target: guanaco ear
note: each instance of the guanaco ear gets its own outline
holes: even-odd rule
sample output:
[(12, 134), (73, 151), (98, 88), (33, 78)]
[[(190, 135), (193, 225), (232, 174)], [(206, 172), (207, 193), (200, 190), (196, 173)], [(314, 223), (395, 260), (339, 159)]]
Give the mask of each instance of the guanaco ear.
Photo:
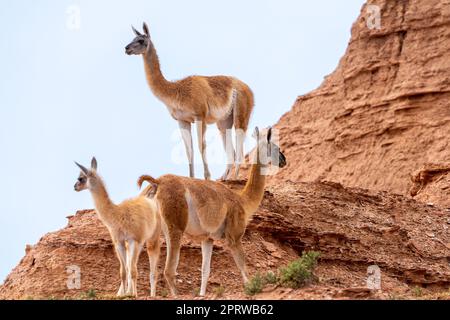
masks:
[(89, 171), (88, 169), (76, 162), (75, 163), (82, 171), (85, 175), (88, 175)]
[(142, 34), (133, 27), (135, 26), (131, 26), (132, 29), (136, 36), (141, 36)]
[(95, 157), (93, 157), (91, 161), (91, 169), (92, 171), (96, 171), (97, 169), (97, 161)]
[(147, 22), (143, 22), (143, 28), (145, 35), (148, 35), (146, 36), (150, 37), (149, 29), (147, 24), (145, 23)]
[(267, 142), (271, 142), (272, 132), (272, 127), (269, 127), (267, 134)]

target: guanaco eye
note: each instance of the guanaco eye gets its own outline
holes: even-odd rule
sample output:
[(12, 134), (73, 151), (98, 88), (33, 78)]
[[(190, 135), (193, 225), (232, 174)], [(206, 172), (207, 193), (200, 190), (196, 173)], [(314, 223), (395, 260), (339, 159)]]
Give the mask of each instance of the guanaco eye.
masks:
[(78, 177), (78, 181), (81, 182), (79, 183), (84, 182), (84, 178), (80, 177), (79, 179)]
[(144, 44), (144, 40), (138, 40), (138, 42), (141, 46), (142, 45)]

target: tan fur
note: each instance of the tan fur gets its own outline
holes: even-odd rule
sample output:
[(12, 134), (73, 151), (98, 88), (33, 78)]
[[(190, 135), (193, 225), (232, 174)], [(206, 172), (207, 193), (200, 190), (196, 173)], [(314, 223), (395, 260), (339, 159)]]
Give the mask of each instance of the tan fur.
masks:
[[(148, 41), (146, 49), (138, 52), (143, 54), (146, 78), (151, 90), (167, 107), (172, 117), (180, 123), (180, 129), (191, 131), (190, 124), (202, 121), (202, 125), (197, 127), (199, 147), (203, 162), (205, 179), (209, 179), (210, 175), (206, 158), (206, 144), (205, 139), (206, 125), (216, 123), (224, 140), (227, 129), (231, 130), (233, 126), (238, 130), (242, 132), (236, 140), (237, 153), (235, 158), (234, 149), (229, 151), (228, 162), (227, 170), (221, 178), (226, 179), (231, 169), (233, 163), (236, 163), (235, 178), (239, 171), (239, 165), (243, 160), (243, 145), (245, 136), (254, 104), (254, 98), (251, 89), (243, 82), (233, 77), (225, 76), (192, 76), (173, 82), (166, 80), (161, 71), (158, 55), (149, 35), (147, 27), (144, 23), (144, 30), (149, 38), (143, 38)], [(194, 178), (192, 146), (192, 139), (190, 135), (185, 142), (186, 150), (190, 165), (190, 176)], [(142, 35), (135, 31), (138, 36), (136, 39), (143, 41)], [(228, 141), (231, 147), (233, 149), (233, 141)], [(132, 42), (127, 48), (137, 45)]]
[(151, 295), (155, 297), (156, 293), (157, 273), (156, 275), (157, 263), (159, 258), (161, 225), (157, 205), (155, 201), (145, 196), (139, 196), (116, 205), (110, 199), (103, 181), (98, 175), (95, 170), (92, 169), (87, 172), (82, 172), (79, 177), (85, 179), (75, 185), (75, 190), (80, 191), (85, 189), (89, 189), (92, 195), (99, 218), (109, 230), (120, 265), (120, 274), (121, 284), (118, 293), (119, 296), (128, 295), (137, 296), (137, 264), (140, 252), (146, 242), (151, 269)]
[[(147, 176), (143, 176), (137, 181), (140, 187), (145, 180), (152, 183), (144, 189), (141, 195), (153, 194), (156, 185), (157, 189), (154, 198), (158, 204), (161, 213), (163, 229), (168, 247), (168, 254), (166, 259), (165, 276), (172, 294), (176, 295), (175, 277), (178, 261), (181, 238), (183, 234), (202, 242), (202, 251), (204, 246), (212, 249), (212, 240), (217, 239), (226, 239), (236, 263), (240, 270), (245, 283), (247, 279), (244, 254), (241, 243), (241, 239), (244, 234), (246, 226), (252, 215), (257, 209), (262, 199), (264, 192), (265, 176), (261, 174), (262, 165), (256, 152), (250, 175), (244, 189), (238, 193), (231, 190), (222, 183), (188, 178), (172, 175), (164, 175), (157, 179)], [(205, 294), (207, 280), (209, 273), (209, 258), (204, 256), (202, 266), (202, 284), (200, 294)], [(258, 151), (261, 141), (263, 144), (267, 137), (262, 137), (258, 143)], [(204, 278), (203, 273), (208, 273)]]

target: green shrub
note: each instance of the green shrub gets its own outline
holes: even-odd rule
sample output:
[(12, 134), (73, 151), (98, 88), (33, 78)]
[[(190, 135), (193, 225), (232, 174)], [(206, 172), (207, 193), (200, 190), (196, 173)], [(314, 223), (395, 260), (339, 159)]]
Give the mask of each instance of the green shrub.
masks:
[(267, 284), (279, 284), (283, 286), (294, 288), (299, 288), (311, 282), (315, 279), (314, 270), (317, 264), (317, 260), (320, 254), (317, 252), (311, 251), (305, 253), (298, 259), (292, 262), (285, 267), (280, 269), (277, 273), (270, 271), (262, 275), (259, 272), (245, 285), (244, 290), (246, 294), (252, 296), (261, 292)]
[(279, 280), (278, 279), (277, 275), (274, 272), (270, 271), (266, 273), (264, 277), (264, 283), (267, 284), (277, 284)]
[(97, 296), (96, 291), (94, 289), (90, 289), (86, 291), (81, 293), (78, 298), (83, 300), (86, 299), (95, 299)]
[(252, 296), (258, 293), (262, 292), (262, 290), (264, 286), (264, 280), (260, 273), (259, 272), (245, 284), (244, 290), (246, 294)]
[(220, 298), (221, 296), (222, 298), (225, 291), (225, 288), (222, 286), (218, 286), (220, 287), (215, 287), (213, 291), (216, 296)]
[(317, 264), (317, 260), (320, 254), (317, 252), (312, 251), (304, 253), (299, 259), (292, 262), (287, 266), (281, 269), (280, 272), (279, 281), (281, 285), (293, 288), (299, 288), (313, 281), (315, 277), (313, 273), (315, 268)]
[(163, 288), (161, 291), (161, 297), (165, 298), (169, 296), (169, 291), (167, 289)]
[(413, 293), (415, 297), (422, 297), (423, 295), (423, 291), (421, 287), (417, 286), (415, 286), (413, 290)]

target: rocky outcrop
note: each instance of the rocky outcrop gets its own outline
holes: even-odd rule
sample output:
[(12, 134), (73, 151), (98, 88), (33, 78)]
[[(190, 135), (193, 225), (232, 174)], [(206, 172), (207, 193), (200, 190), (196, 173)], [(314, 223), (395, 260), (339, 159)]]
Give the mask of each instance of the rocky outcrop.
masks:
[[(282, 186), (270, 187), (266, 194), (262, 205), (250, 224), (244, 239), (250, 273), (273, 271), (293, 260), (304, 250), (314, 250), (322, 252), (318, 270), (319, 283), (304, 290), (292, 290), (287, 293), (276, 287), (272, 293), (271, 298), (317, 298), (370, 297), (374, 295), (386, 298), (395, 293), (408, 294), (413, 286), (422, 286), (432, 291), (446, 290), (450, 284), (450, 220), (450, 212), (439, 207), (429, 206), (402, 196), (359, 189), (347, 189), (336, 183), (298, 183), (286, 182)], [(118, 265), (108, 233), (92, 211), (81, 211), (69, 218), (68, 226), (60, 231), (47, 234), (34, 246), (28, 248), (24, 258), (8, 277), (0, 290), (0, 298), (81, 297), (90, 290), (95, 290), (97, 297), (112, 297), (119, 284)], [(214, 249), (209, 297), (213, 299), (220, 288), (228, 298), (245, 298), (239, 273), (224, 243), (218, 242)], [(178, 273), (181, 298), (193, 298), (200, 283), (201, 252), (198, 244), (187, 241), (183, 245)], [(382, 273), (382, 292), (372, 293), (365, 288), (369, 265), (378, 265)], [(144, 252), (140, 258), (138, 287), (140, 298), (148, 298), (148, 263)], [(71, 266), (78, 266), (81, 277), (80, 288), (68, 288)], [(160, 298), (167, 293), (165, 282), (161, 276), (158, 292)], [(244, 183), (233, 183), (230, 187), (241, 188)], [(165, 251), (164, 245), (160, 266), (163, 266)]]
[(413, 184), (410, 190), (411, 196), (421, 201), (432, 204), (438, 204), (445, 207), (450, 208), (450, 164), (427, 164), (415, 172), (411, 177)]
[[(411, 186), (409, 175), (426, 163), (444, 163), (450, 160), (450, 2), (446, 0), (370, 0), (362, 9), (361, 15), (352, 28), (352, 33), (348, 48), (338, 67), (317, 90), (298, 98), (292, 109), (282, 117), (276, 126), (281, 132), (281, 144), (288, 159), (293, 159), (283, 171), (274, 178), (273, 183), (279, 183), (287, 179), (305, 181), (326, 180), (339, 182), (347, 186), (368, 188), (406, 194)], [(381, 16), (381, 29), (367, 27), (373, 25), (371, 18), (373, 10), (368, 12), (369, 5), (379, 5)]]

